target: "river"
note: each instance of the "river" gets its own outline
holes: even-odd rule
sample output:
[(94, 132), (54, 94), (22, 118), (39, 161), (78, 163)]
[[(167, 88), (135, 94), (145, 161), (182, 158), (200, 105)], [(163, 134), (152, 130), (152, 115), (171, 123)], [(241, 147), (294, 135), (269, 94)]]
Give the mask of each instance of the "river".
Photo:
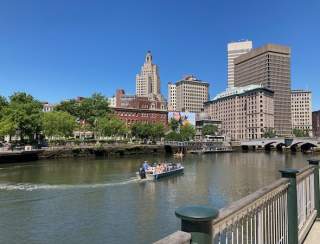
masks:
[(177, 207), (187, 204), (209, 204), (215, 207), (220, 208), (253, 192), (279, 178), (278, 170), (293, 167), (301, 168), (307, 165), (309, 155), (271, 152), (272, 153), (254, 152), (247, 153), (234, 153), (198, 155), (189, 155), (182, 160), (186, 170), (184, 175), (161, 179), (157, 182), (149, 181), (142, 182), (136, 179), (135, 173), (142, 160), (156, 161), (163, 160), (163, 157), (151, 155), (109, 159), (74, 159), (52, 160), (6, 165), (0, 165), (0, 243), (33, 243), (37, 244), (52, 243), (84, 244), (109, 243), (129, 243), (133, 244), (150, 243), (159, 239), (179, 229), (179, 220), (174, 216), (174, 211)]

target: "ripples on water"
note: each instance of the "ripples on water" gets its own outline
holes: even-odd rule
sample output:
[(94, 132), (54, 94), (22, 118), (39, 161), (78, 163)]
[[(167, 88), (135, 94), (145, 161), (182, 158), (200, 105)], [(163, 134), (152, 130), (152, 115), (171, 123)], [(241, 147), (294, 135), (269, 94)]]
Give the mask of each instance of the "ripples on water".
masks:
[(156, 182), (152, 181), (141, 181), (136, 178), (135, 173), (143, 160), (147, 159), (152, 162), (165, 159), (150, 155), (146, 157), (139, 156), (115, 159), (77, 159), (42, 161), (30, 163), (0, 166), (0, 243), (92, 243), (129, 243), (136, 244), (153, 242), (174, 231), (179, 228), (179, 222), (174, 215), (174, 210), (181, 205), (190, 204), (208, 204), (220, 208), (256, 190), (280, 177), (278, 170), (283, 168), (294, 167), (300, 168), (306, 165), (307, 156), (300, 154), (296, 155), (272, 152), (273, 153), (243, 153), (215, 154), (198, 156), (190, 155), (184, 159), (185, 175), (165, 178)]

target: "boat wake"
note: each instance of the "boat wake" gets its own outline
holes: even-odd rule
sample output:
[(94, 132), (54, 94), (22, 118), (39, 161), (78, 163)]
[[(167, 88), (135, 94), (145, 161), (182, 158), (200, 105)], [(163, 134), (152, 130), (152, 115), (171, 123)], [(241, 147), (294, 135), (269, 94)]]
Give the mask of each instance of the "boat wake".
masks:
[(124, 181), (116, 182), (99, 183), (95, 184), (76, 184), (72, 185), (66, 184), (58, 184), (54, 185), (48, 184), (43, 184), (21, 183), (15, 183), (17, 184), (9, 183), (0, 183), (0, 192), (1, 190), (10, 191), (25, 191), (46, 190), (60, 190), (77, 189), (81, 188), (85, 189), (96, 188), (101, 188), (113, 186), (118, 186), (130, 184), (135, 183), (137, 183), (141, 181), (135, 177)]

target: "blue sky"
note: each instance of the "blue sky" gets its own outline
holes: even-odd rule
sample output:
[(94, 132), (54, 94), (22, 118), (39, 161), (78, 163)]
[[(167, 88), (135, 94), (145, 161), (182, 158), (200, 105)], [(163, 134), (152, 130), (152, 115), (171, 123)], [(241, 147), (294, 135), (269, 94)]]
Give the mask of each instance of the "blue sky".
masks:
[(258, 1), (178, 0), (106, 0), (102, 1), (60, 0), (51, 1), (47, 0), (1, 0), (0, 5), (0, 94), (7, 96), (16, 91), (26, 91), (42, 101), (57, 102), (63, 99), (79, 96), (87, 96), (95, 92), (100, 92), (108, 96), (112, 96), (117, 88), (125, 88), (128, 93), (135, 93), (135, 76), (139, 71), (147, 51), (152, 50), (154, 62), (160, 67), (162, 93), (166, 96), (167, 90), (167, 82), (178, 80), (186, 74), (195, 74), (198, 78), (211, 82), (210, 93), (211, 97), (226, 88), (227, 72), (226, 44), (230, 41), (249, 39), (253, 41), (255, 48), (267, 43), (289, 45), (292, 49), (292, 88), (307, 88), (313, 90), (313, 109), (320, 109), (320, 1), (316, 0), (305, 1), (281, 0)]

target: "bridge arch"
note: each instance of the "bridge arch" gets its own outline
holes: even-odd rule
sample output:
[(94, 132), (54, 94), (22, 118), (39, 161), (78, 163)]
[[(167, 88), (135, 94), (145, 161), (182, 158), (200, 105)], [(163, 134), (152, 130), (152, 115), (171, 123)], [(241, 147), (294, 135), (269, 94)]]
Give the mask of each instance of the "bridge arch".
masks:
[(274, 145), (272, 144), (276, 143), (276, 141), (272, 141), (270, 142), (269, 142), (264, 145), (264, 149), (268, 151), (272, 150), (270, 149), (274, 147)]
[(301, 143), (304, 143), (301, 141), (299, 141), (294, 143), (290, 146), (290, 150), (293, 152), (296, 152), (298, 147)]
[(317, 145), (313, 143), (309, 142), (305, 142), (307, 143), (303, 143), (301, 146), (301, 150), (302, 152), (306, 152), (313, 148), (313, 147), (317, 147)]
[(279, 151), (283, 151), (283, 147), (285, 147), (286, 146), (284, 142), (279, 142), (281, 143), (276, 144), (276, 150)]

